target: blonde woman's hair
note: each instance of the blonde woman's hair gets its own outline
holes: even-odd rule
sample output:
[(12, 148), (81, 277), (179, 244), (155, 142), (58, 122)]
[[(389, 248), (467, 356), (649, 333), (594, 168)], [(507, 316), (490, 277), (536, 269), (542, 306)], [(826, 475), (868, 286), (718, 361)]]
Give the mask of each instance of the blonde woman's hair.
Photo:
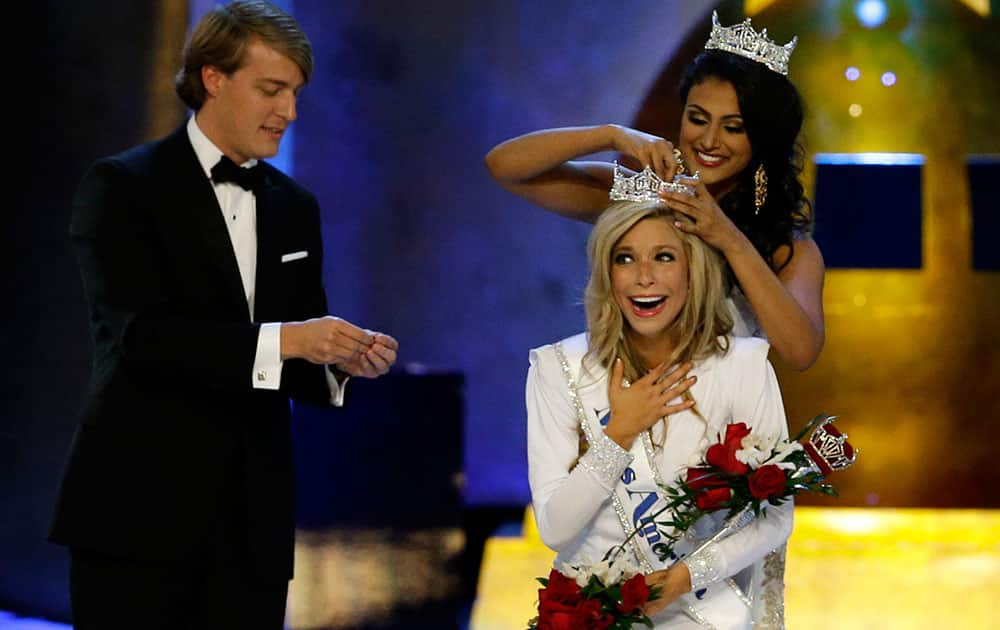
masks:
[(609, 370), (616, 359), (622, 358), (625, 377), (633, 382), (649, 371), (640, 361), (636, 350), (626, 333), (627, 323), (612, 291), (611, 271), (613, 251), (623, 236), (642, 220), (663, 220), (677, 233), (688, 261), (688, 285), (687, 300), (673, 325), (677, 328), (678, 343), (668, 361), (668, 365), (703, 359), (715, 354), (723, 354), (728, 348), (727, 336), (733, 329), (733, 319), (726, 305), (726, 299), (729, 289), (720, 255), (698, 237), (673, 228), (674, 220), (688, 220), (657, 202), (625, 202), (615, 202), (601, 214), (591, 233), (588, 244), (588, 254), (591, 272), (585, 293), (585, 304), (589, 342), (588, 359)]

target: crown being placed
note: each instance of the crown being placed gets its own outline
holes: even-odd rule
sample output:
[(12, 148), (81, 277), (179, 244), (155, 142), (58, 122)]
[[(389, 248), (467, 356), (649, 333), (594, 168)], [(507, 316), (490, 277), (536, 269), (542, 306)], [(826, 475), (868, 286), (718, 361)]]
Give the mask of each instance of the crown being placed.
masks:
[(705, 45), (705, 49), (717, 49), (736, 54), (763, 64), (770, 69), (783, 75), (787, 75), (789, 59), (797, 44), (797, 35), (784, 45), (778, 45), (767, 37), (767, 28), (763, 29), (759, 34), (752, 28), (750, 18), (739, 24), (729, 27), (720, 26), (717, 12), (713, 11), (711, 35)]
[(812, 431), (808, 439), (803, 445), (808, 456), (820, 473), (826, 476), (833, 472), (845, 469), (855, 463), (858, 451), (847, 441), (848, 437), (831, 424), (836, 418), (832, 416), (826, 416)]
[[(668, 191), (695, 196), (695, 190), (692, 186), (674, 181), (668, 182), (661, 179), (648, 165), (640, 172), (630, 176), (623, 172), (616, 160), (614, 166), (613, 184), (608, 197), (614, 201), (631, 201), (635, 202), (652, 201), (661, 201), (659, 193)], [(698, 178), (697, 172), (693, 177)]]

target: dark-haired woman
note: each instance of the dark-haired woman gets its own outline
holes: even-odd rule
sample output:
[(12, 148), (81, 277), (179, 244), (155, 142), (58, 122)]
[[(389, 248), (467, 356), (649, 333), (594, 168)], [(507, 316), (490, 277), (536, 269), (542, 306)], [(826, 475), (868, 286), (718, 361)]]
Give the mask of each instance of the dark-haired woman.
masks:
[(582, 156), (609, 150), (628, 155), (669, 182), (680, 169), (699, 176), (681, 180), (694, 187), (695, 195), (665, 192), (661, 194), (667, 206), (689, 217), (694, 224), (678, 223), (677, 228), (697, 235), (724, 255), (734, 284), (729, 303), (736, 322), (734, 333), (739, 336), (765, 336), (784, 364), (801, 371), (815, 363), (825, 340), (822, 295), (824, 268), (821, 252), (811, 237), (812, 217), (800, 180), (802, 154), (797, 139), (804, 115), (799, 94), (785, 75), (766, 64), (742, 54), (713, 49), (702, 52), (688, 68), (679, 90), (684, 109), (676, 143), (616, 124), (542, 130), (508, 140), (491, 150), (485, 159), (491, 175), (504, 188), (552, 212), (592, 223), (606, 206), (615, 168), (611, 163), (576, 160)]

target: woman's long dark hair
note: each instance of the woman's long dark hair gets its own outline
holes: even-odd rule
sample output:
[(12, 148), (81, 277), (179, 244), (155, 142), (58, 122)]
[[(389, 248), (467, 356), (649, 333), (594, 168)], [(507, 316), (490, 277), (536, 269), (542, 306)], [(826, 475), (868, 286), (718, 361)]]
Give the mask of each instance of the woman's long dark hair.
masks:
[[(803, 122), (803, 105), (797, 90), (787, 77), (771, 70), (762, 64), (731, 53), (718, 50), (709, 50), (701, 53), (687, 69), (679, 87), (679, 96), (684, 107), (691, 88), (710, 78), (716, 78), (733, 84), (752, 151), (752, 160), (739, 176), (737, 186), (719, 201), (721, 207), (735, 224), (749, 239), (763, 258), (776, 271), (789, 263), (790, 256), (776, 269), (775, 252), (783, 245), (791, 246), (794, 239), (811, 233), (813, 225), (811, 207), (799, 178), (803, 168), (803, 150), (797, 139)], [(767, 175), (767, 200), (755, 215), (754, 175), (761, 164)]]

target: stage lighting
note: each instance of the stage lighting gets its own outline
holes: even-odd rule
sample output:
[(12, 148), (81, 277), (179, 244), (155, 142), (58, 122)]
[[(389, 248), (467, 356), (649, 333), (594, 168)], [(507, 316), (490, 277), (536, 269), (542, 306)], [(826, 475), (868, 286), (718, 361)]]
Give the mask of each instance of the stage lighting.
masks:
[(875, 28), (882, 25), (886, 20), (888, 13), (887, 6), (883, 0), (860, 0), (855, 6), (855, 14), (863, 26), (867, 28)]

